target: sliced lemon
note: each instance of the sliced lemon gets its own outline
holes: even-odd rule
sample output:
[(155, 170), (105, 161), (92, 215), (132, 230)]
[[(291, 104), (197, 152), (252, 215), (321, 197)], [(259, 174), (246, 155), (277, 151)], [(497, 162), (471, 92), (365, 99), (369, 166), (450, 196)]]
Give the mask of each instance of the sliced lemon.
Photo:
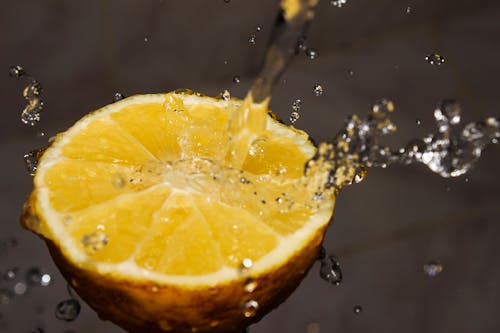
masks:
[(240, 168), (236, 168), (229, 147), (238, 147), (228, 130), (229, 117), (243, 104), (239, 99), (224, 100), (179, 92), (177, 93), (132, 96), (89, 114), (56, 138), (40, 159), (34, 180), (34, 190), (25, 204), (22, 220), (23, 225), (42, 236), (60, 270), (83, 299), (102, 316), (133, 332), (228, 332), (251, 324), (282, 302), (298, 285), (314, 261), (333, 210), (334, 193), (323, 193), (322, 200), (313, 199), (313, 179), (304, 177), (304, 165), (316, 152), (305, 133), (286, 126), (267, 115), (265, 127), (247, 148)]

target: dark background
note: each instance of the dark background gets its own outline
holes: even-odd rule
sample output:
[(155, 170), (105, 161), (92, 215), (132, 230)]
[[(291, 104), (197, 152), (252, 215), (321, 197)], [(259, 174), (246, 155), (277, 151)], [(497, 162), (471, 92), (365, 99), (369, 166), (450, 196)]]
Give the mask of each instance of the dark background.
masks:
[[(184, 86), (213, 96), (228, 87), (235, 96), (243, 97), (257, 73), (279, 2), (268, 0), (186, 0), (124, 1), (2, 0), (0, 7), (0, 93), (2, 125), (0, 135), (1, 170), (0, 175), (0, 272), (17, 267), (17, 277), (12, 281), (0, 280), (0, 332), (30, 332), (39, 327), (49, 333), (122, 332), (109, 322), (101, 322), (86, 305), (74, 323), (56, 321), (53, 310), (58, 302), (67, 298), (66, 283), (55, 268), (42, 242), (19, 226), (18, 219), (23, 201), (31, 188), (31, 177), (25, 172), (22, 157), (25, 152), (45, 144), (47, 138), (65, 129), (86, 113), (109, 103), (116, 91), (127, 96), (138, 93), (165, 92)], [(433, 332), (500, 332), (500, 175), (500, 146), (490, 147), (472, 173), (457, 179), (442, 179), (420, 166), (395, 166), (382, 170), (370, 170), (364, 182), (345, 190), (338, 199), (333, 223), (324, 242), (328, 250), (340, 257), (345, 282), (335, 287), (319, 279), (317, 263), (299, 288), (283, 305), (250, 329), (251, 333), (278, 332), (381, 332), (388, 333)], [(394, 118), (400, 130), (389, 142), (395, 146), (434, 130), (432, 111), (441, 98), (456, 98), (463, 107), (465, 121), (484, 119), (488, 115), (499, 116), (500, 58), (500, 0), (480, 0), (350, 0), (340, 9), (323, 0), (320, 4), (307, 43), (320, 53), (313, 61), (300, 54), (277, 87), (270, 107), (287, 122), (293, 101), (299, 97), (304, 102), (295, 126), (307, 130), (316, 141), (328, 139), (342, 126), (343, 119), (350, 113), (366, 114), (374, 101), (382, 97), (393, 99), (397, 109)], [(20, 113), (25, 104), (21, 94), (25, 81), (8, 77), (8, 67), (19, 63), (43, 84), (45, 106), (40, 124), (32, 128), (21, 123)], [(29, 287), (24, 295), (11, 295), (15, 283), (24, 283), (24, 273), (31, 267), (39, 267), (53, 277), (51, 287)], [(434, 278), (424, 274), (423, 265), (433, 260), (443, 264), (443, 272)], [(447, 59), (442, 66), (431, 66), (423, 58), (434, 51)], [(315, 97), (311, 88), (318, 82), (325, 88), (323, 96)], [(248, 44), (250, 34), (256, 34), (256, 45)], [(357, 316), (352, 310), (357, 304), (364, 310)], [(238, 85), (232, 82), (236, 74), (242, 79)], [(13, 236), (18, 245), (8, 245)], [(256, 25), (262, 26), (262, 32), (255, 32)]]

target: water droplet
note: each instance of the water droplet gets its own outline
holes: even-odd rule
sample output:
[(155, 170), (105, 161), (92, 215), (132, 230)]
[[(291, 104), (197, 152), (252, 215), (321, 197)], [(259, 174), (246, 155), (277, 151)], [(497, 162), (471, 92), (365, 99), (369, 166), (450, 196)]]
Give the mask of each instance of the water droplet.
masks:
[(240, 274), (246, 274), (253, 266), (253, 261), (249, 258), (244, 258), (241, 263), (240, 268)]
[(43, 154), (45, 150), (45, 148), (40, 148), (42, 149), (37, 149), (27, 152), (23, 157), (25, 164), (26, 169), (31, 176), (34, 176), (36, 172), (39, 160)]
[(244, 184), (248, 184), (251, 183), (248, 179), (244, 177), (240, 177), (240, 180), (239, 178), (240, 183)]
[(149, 41), (148, 37), (145, 37), (144, 40), (144, 42), (148, 42)]
[(223, 63), (225, 65), (229, 64), (228, 63), (228, 60), (224, 60)]
[(320, 277), (324, 280), (330, 283), (335, 285), (339, 285), (342, 281), (342, 273), (340, 263), (334, 255), (325, 256), (320, 262)]
[(302, 104), (302, 103), (301, 99), (297, 99), (293, 102), (292, 106), (292, 110), (296, 112), (300, 111)]
[(319, 84), (315, 84), (315, 86), (313, 88), (313, 92), (315, 96), (319, 96), (323, 95), (323, 87)]
[(0, 288), (0, 305), (6, 305), (10, 304), (11, 299), (14, 297), (13, 293), (9, 290), (5, 288)]
[(309, 333), (320, 333), (320, 324), (316, 322), (311, 322), (306, 325), (306, 332)]
[(3, 280), (6, 281), (11, 281), (15, 279), (17, 275), (18, 269), (19, 268), (13, 268), (6, 270), (3, 275)]
[(12, 77), (20, 77), (24, 75), (25, 73), (24, 69), (19, 65), (14, 65), (16, 66), (11, 66), (9, 69), (9, 75)]
[(258, 284), (255, 280), (250, 277), (245, 280), (244, 288), (246, 292), (251, 293), (256, 289)]
[(412, 10), (411, 6), (408, 6), (406, 9), (406, 14), (410, 14)]
[(19, 282), (15, 284), (13, 288), (15, 294), (20, 295), (22, 295), (26, 293), (27, 289), (27, 285), (25, 283)]
[(41, 100), (42, 88), (40, 83), (33, 79), (23, 91), (23, 97), (27, 100), (27, 104), (23, 110), (21, 114), (21, 121), (26, 124), (33, 126), (40, 121), (40, 112), (43, 107), (43, 101)]
[(40, 285), (44, 287), (49, 286), (51, 282), (52, 278), (49, 274), (43, 274), (40, 279)]
[(426, 274), (431, 277), (434, 277), (438, 275), (443, 271), (443, 265), (435, 261), (431, 261), (425, 264), (424, 263), (423, 269)]
[(244, 316), (248, 318), (256, 315), (259, 305), (257, 301), (253, 300), (249, 300), (249, 301), (244, 302), (242, 306)]
[(428, 55), (425, 57), (425, 61), (432, 65), (436, 65), (438, 66), (442, 65), (445, 61), (445, 58), (442, 56), (438, 54), (433, 54), (435, 53)]
[(354, 306), (353, 310), (354, 314), (358, 315), (362, 313), (363, 309), (362, 306), (358, 305), (357, 305), (355, 306)]
[(294, 111), (290, 114), (290, 118), (289, 119), (292, 124), (293, 124), (300, 118), (300, 114), (299, 113)]
[(228, 89), (225, 89), (221, 94), (221, 98), (226, 101), (229, 101), (231, 97), (230, 93)]
[(249, 44), (252, 46), (254, 46), (256, 43), (256, 36), (255, 34), (251, 34), (248, 39)]
[(256, 26), (255, 30), (258, 32), (261, 32), (263, 30), (262, 26), (258, 25), (260, 26)]
[(103, 249), (108, 243), (108, 237), (104, 231), (102, 230), (98, 230), (92, 233), (88, 234), (87, 234), (82, 237), (81, 242), (82, 244), (89, 253), (92, 253), (97, 252)]
[(312, 60), (316, 59), (319, 55), (317, 51), (311, 48), (306, 48), (305, 53), (308, 58)]
[(127, 183), (126, 179), (123, 175), (119, 174), (116, 174), (112, 176), (112, 182), (113, 186), (117, 189), (121, 189), (125, 187)]
[(67, 321), (67, 322), (74, 321), (78, 316), (80, 312), (81, 308), (81, 306), (78, 300), (73, 298), (71, 299), (65, 300), (58, 303), (55, 310), (55, 317), (60, 320)]
[(49, 284), (50, 284), (50, 275), (42, 273), (42, 271), (37, 267), (31, 267), (26, 271), (25, 275), (25, 279), (28, 285), (31, 286), (43, 286), (45, 282), (42, 282), (42, 278), (43, 276), (47, 283), (48, 282), (45, 286)]
[(347, 3), (347, 0), (331, 0), (330, 3), (330, 5), (340, 8)]
[(350, 69), (348, 71), (349, 76), (354, 76), (355, 73), (354, 70)]
[(419, 125), (421, 125), (421, 121), (418, 117), (416, 120), (416, 124)]
[(125, 96), (121, 93), (120, 92), (116, 92), (113, 96), (113, 102), (116, 102), (121, 100), (125, 98)]
[(237, 76), (233, 76), (233, 82), (237, 84), (240, 83), (241, 80), (239, 76), (235, 75)]

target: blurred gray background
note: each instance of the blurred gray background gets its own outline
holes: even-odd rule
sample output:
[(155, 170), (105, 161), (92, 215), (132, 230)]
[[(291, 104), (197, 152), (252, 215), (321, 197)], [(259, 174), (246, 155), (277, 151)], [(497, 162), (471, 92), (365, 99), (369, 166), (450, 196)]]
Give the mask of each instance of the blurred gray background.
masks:
[[(18, 221), (22, 204), (31, 187), (31, 177), (26, 173), (22, 158), (26, 151), (45, 145), (47, 138), (63, 130), (85, 114), (110, 102), (117, 91), (127, 96), (138, 93), (165, 92), (184, 86), (213, 96), (228, 88), (236, 96), (243, 97), (258, 71), (279, 2), (268, 0), (155, 0), (148, 1), (116, 0), (89, 1), (37, 0), (2, 0), (0, 7), (0, 100), (2, 105), (0, 195), (1, 226), (0, 243), (0, 332), (31, 332), (40, 327), (47, 333), (123, 332), (109, 322), (103, 322), (85, 305), (75, 322), (56, 321), (53, 310), (58, 302), (68, 297), (65, 284), (40, 240), (20, 228)], [(395, 166), (382, 170), (370, 170), (365, 181), (342, 192), (324, 246), (340, 259), (345, 281), (338, 287), (320, 280), (317, 263), (295, 293), (284, 304), (250, 329), (250, 333), (279, 332), (378, 332), (391, 333), (432, 332), (500, 332), (500, 146), (490, 147), (470, 175), (456, 179), (442, 179), (420, 166)], [(366, 114), (375, 100), (384, 97), (394, 100), (397, 110), (393, 116), (400, 130), (389, 142), (395, 147), (434, 130), (432, 111), (441, 98), (456, 98), (463, 107), (465, 121), (484, 119), (488, 115), (499, 116), (500, 58), (500, 0), (350, 0), (340, 9), (323, 0), (320, 4), (306, 43), (320, 54), (314, 61), (302, 54), (297, 57), (276, 88), (271, 107), (287, 123), (294, 99), (303, 100), (297, 127), (307, 130), (316, 141), (330, 139), (339, 129), (348, 113)], [(39, 80), (45, 89), (42, 122), (33, 128), (20, 123), (20, 113), (25, 104), (21, 94), (25, 81), (8, 77), (8, 66), (19, 64)], [(50, 287), (31, 287), (17, 295), (12, 287), (25, 283), (25, 272), (34, 266), (53, 276)], [(443, 264), (443, 272), (433, 278), (425, 274), (422, 266), (432, 260)], [(442, 66), (432, 66), (423, 59), (430, 53), (439, 53), (447, 59)], [(316, 98), (311, 88), (320, 82), (325, 94)], [(15, 267), (18, 274), (11, 280), (4, 274)], [(356, 316), (352, 308), (360, 304), (362, 312)], [(255, 46), (248, 42), (250, 35), (255, 33)], [(235, 75), (241, 78), (240, 84), (232, 83)]]

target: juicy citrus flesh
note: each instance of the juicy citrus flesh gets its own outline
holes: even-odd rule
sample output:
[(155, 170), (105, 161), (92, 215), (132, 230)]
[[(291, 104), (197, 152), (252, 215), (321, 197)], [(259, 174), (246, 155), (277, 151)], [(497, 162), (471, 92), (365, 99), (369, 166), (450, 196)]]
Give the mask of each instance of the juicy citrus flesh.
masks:
[[(59, 260), (78, 291), (78, 275), (86, 286), (96, 277), (137, 287), (124, 286), (113, 293), (135, 294), (138, 308), (149, 293), (173, 307), (171, 290), (187, 290), (185, 302), (194, 315), (184, 317), (195, 326), (198, 311), (189, 304), (194, 290), (200, 298), (204, 291), (222, 286), (229, 290), (248, 278), (272, 281), (272, 271), (281, 271), (286, 264), (297, 272), (288, 272), (289, 277), (301, 277), (312, 263), (333, 208), (333, 194), (327, 194), (322, 201), (311, 200), (312, 192), (303, 174), (305, 164), (316, 152), (305, 133), (286, 127), (267, 115), (265, 129), (257, 134), (236, 169), (230, 148), (236, 146), (228, 130), (228, 120), (241, 105), (241, 100), (224, 101), (185, 93), (134, 96), (113, 104), (86, 116), (65, 133), (59, 135), (41, 158), (35, 179), (35, 188), (26, 208), (24, 224), (44, 237)], [(161, 304), (155, 304), (143, 320), (162, 322), (154, 316), (166, 316)], [(242, 297), (248, 299), (259, 294), (262, 309), (273, 303), (271, 296), (265, 294), (266, 286), (258, 283), (263, 292)], [(303, 263), (294, 267), (288, 261), (302, 252), (309, 260), (295, 260)], [(126, 314), (116, 314), (110, 310), (108, 315), (124, 326)], [(160, 331), (179, 330), (175, 325), (158, 324)], [(100, 312), (107, 304), (85, 299)], [(225, 320), (230, 324), (249, 316)], [(162, 289), (166, 290), (162, 297), (154, 294)], [(136, 287), (142, 289), (138, 296)]]

